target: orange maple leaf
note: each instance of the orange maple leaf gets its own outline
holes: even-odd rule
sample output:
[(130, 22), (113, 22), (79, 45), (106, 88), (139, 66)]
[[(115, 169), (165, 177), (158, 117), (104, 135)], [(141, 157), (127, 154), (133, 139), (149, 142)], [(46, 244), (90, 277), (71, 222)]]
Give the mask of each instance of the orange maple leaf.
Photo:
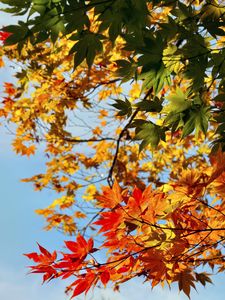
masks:
[(96, 197), (100, 206), (106, 208), (114, 208), (119, 204), (121, 203), (122, 199), (121, 193), (121, 189), (118, 184), (117, 181), (115, 181), (112, 188), (108, 187), (104, 187), (102, 188), (103, 194)]

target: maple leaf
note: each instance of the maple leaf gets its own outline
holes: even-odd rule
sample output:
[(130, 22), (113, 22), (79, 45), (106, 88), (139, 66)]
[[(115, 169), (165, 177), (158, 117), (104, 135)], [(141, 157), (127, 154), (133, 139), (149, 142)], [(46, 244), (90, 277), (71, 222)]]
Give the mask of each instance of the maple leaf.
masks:
[(108, 187), (104, 187), (102, 188), (103, 194), (96, 197), (100, 206), (106, 208), (111, 208), (111, 209), (115, 207), (119, 204), (120, 204), (122, 200), (121, 191), (121, 190), (117, 182), (118, 181), (115, 181), (112, 188)]
[(75, 282), (70, 285), (70, 288), (74, 286), (74, 285), (76, 286), (71, 297), (72, 298), (73, 298), (78, 295), (84, 292), (85, 292), (86, 295), (92, 285), (96, 284), (98, 280), (98, 276), (96, 276), (96, 274), (91, 271), (90, 271), (83, 275), (82, 274), (82, 278), (78, 278)]
[(102, 272), (100, 276), (101, 282), (102, 282), (105, 287), (106, 285), (110, 279), (110, 272), (106, 270)]
[(144, 254), (140, 256), (140, 260), (144, 262), (144, 266), (146, 270), (149, 270), (149, 277), (153, 279), (152, 286), (153, 287), (159, 283), (159, 282), (164, 280), (166, 278), (167, 272), (167, 268), (165, 260), (164, 262), (163, 252), (160, 250), (155, 250), (153, 245), (152, 249), (147, 250)]
[(43, 282), (47, 281), (45, 280), (50, 280), (58, 276), (58, 274), (53, 265), (57, 257), (57, 254), (55, 250), (53, 253), (51, 253), (43, 247), (42, 246), (38, 244), (39, 249), (41, 253), (39, 254), (35, 252), (24, 254), (26, 256), (30, 259), (32, 259), (38, 265), (34, 266), (31, 266), (31, 273), (44, 273), (43, 278)]
[(71, 254), (64, 254), (64, 259), (68, 259), (72, 261), (77, 260), (84, 260), (88, 253), (92, 253), (91, 252), (93, 249), (93, 240), (91, 237), (88, 241), (88, 242), (80, 235), (77, 236), (77, 240), (76, 242), (70, 241), (65, 241), (65, 244), (68, 249), (73, 253)]
[(84, 213), (80, 211), (77, 211), (74, 213), (75, 217), (79, 219), (79, 218), (83, 219), (81, 218), (86, 218), (86, 214), (84, 214)]
[(207, 272), (199, 273), (195, 272), (196, 280), (200, 282), (203, 286), (205, 286), (207, 282), (212, 283), (212, 281), (209, 276), (211, 274), (205, 273)]
[(188, 297), (190, 300), (190, 293), (191, 287), (195, 288), (196, 290), (195, 286), (194, 281), (195, 283), (195, 279), (192, 273), (188, 270), (185, 270), (183, 271), (177, 275), (176, 280), (178, 280), (178, 284), (180, 292), (182, 290)]
[(15, 139), (12, 143), (12, 147), (13, 145), (14, 151), (18, 154), (25, 155), (29, 157), (30, 155), (34, 155), (35, 154), (36, 146), (34, 145), (28, 146), (24, 145), (24, 143), (22, 139), (18, 138), (19, 139)]
[(121, 224), (121, 223), (123, 219), (123, 212), (119, 211), (118, 211), (110, 212), (102, 212), (99, 220), (93, 223), (93, 224), (101, 226), (99, 233), (102, 232), (106, 232), (113, 229), (116, 230), (119, 224)]
[(9, 83), (5, 82), (4, 85), (4, 92), (10, 96), (11, 96), (15, 95), (16, 91), (15, 86), (11, 83)]
[(38, 254), (34, 252), (33, 253), (25, 254), (23, 254), (29, 258), (29, 259), (33, 259), (36, 262), (51, 262), (51, 263), (55, 261), (57, 257), (56, 251), (55, 251), (51, 254), (50, 252), (40, 245), (38, 244), (39, 249), (41, 252), (41, 254)]
[(72, 298), (82, 293), (87, 290), (87, 289), (89, 286), (89, 282), (87, 280), (83, 279), (80, 279), (76, 281), (76, 286), (74, 290), (71, 298)]

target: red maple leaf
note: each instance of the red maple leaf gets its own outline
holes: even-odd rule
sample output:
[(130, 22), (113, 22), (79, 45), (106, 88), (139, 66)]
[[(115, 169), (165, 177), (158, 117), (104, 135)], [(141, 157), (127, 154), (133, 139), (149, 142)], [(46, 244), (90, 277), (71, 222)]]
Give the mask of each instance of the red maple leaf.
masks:
[(93, 246), (93, 240), (91, 237), (88, 241), (88, 242), (80, 235), (78, 235), (77, 240), (76, 242), (72, 241), (65, 241), (66, 247), (73, 253), (69, 254), (62, 254), (64, 255), (64, 259), (67, 259), (72, 261), (79, 260), (84, 260), (87, 255), (87, 254), (92, 252)]
[(55, 250), (53, 253), (51, 253), (43, 247), (42, 246), (38, 244), (39, 249), (41, 253), (39, 254), (35, 252), (24, 254), (26, 256), (30, 259), (31, 259), (38, 264), (35, 266), (31, 266), (31, 273), (44, 273), (43, 278), (43, 282), (44, 282), (49, 279), (50, 280), (54, 278), (58, 277), (58, 274), (54, 267), (52, 266), (54, 263), (57, 257), (57, 254)]
[(75, 282), (70, 285), (69, 288), (70, 289), (74, 286), (76, 286), (74, 290), (71, 298), (73, 298), (78, 295), (84, 292), (85, 292), (86, 295), (87, 293), (91, 287), (91, 286), (96, 284), (99, 278), (94, 272), (90, 271), (89, 271), (85, 274), (81, 275), (82, 278), (78, 278)]

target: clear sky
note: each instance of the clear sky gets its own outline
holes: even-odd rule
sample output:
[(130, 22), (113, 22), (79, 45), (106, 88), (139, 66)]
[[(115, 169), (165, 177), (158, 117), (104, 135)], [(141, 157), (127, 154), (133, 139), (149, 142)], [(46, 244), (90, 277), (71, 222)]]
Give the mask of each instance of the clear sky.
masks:
[[(27, 269), (29, 262), (22, 254), (35, 251), (36, 247), (36, 241), (48, 249), (61, 249), (64, 237), (59, 233), (53, 231), (47, 232), (42, 230), (44, 224), (42, 219), (34, 213), (34, 209), (44, 207), (50, 203), (54, 198), (54, 194), (50, 191), (34, 192), (30, 184), (20, 182), (21, 178), (28, 177), (42, 170), (44, 166), (43, 153), (39, 152), (37, 156), (29, 158), (20, 157), (15, 155), (12, 151), (11, 146), (11, 137), (7, 132), (6, 128), (0, 126), (0, 168), (1, 206), (0, 229), (1, 233), (0, 244), (0, 300), (66, 300), (70, 298), (64, 294), (64, 290), (66, 283), (61, 280), (53, 281), (49, 284), (41, 285), (41, 277), (37, 275), (26, 275)], [(188, 298), (179, 293), (176, 285), (171, 291), (157, 287), (152, 291), (149, 284), (142, 285), (141, 280), (135, 280), (124, 285), (121, 289), (121, 293), (113, 294), (112, 289), (102, 290), (97, 290), (94, 295), (91, 293), (86, 299), (83, 295), (76, 299), (99, 300), (137, 300), (141, 299), (150, 300), (183, 300)], [(209, 300), (213, 299), (218, 300), (223, 300), (225, 293), (225, 274), (215, 275), (214, 285), (208, 285), (206, 288), (198, 287), (198, 293), (192, 291), (192, 300)], [(2, 90), (2, 84), (10, 80), (10, 70), (0, 70), (0, 90)], [(15, 18), (6, 15), (0, 12), (0, 26), (13, 22)]]

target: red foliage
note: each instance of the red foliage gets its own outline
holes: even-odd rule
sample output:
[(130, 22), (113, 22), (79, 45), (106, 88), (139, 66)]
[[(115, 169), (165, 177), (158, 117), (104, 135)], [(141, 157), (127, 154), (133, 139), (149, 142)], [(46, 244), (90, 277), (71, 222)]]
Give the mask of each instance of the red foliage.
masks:
[[(217, 258), (222, 256), (221, 252), (210, 253), (208, 245), (218, 245), (218, 232), (213, 233), (207, 219), (200, 209), (198, 197), (193, 196), (187, 199), (179, 206), (171, 207), (171, 201), (181, 201), (180, 197), (185, 196), (185, 192), (196, 182), (195, 177), (188, 177), (175, 186), (187, 184), (188, 188), (184, 189), (184, 194), (180, 193), (178, 199), (172, 198), (173, 194), (167, 195), (161, 191), (154, 190), (151, 186), (142, 191), (136, 187), (131, 194), (126, 190), (122, 191), (116, 182), (112, 188), (104, 188), (102, 195), (97, 197), (99, 207), (107, 211), (99, 213), (98, 218), (91, 226), (99, 226), (98, 234), (101, 234), (102, 243), (98, 249), (94, 248), (93, 239), (85, 240), (84, 236), (78, 235), (76, 241), (65, 241), (66, 251), (61, 253), (62, 258), (56, 262), (56, 252), (51, 253), (39, 245), (40, 253), (25, 254), (37, 264), (31, 267), (31, 273), (44, 273), (43, 281), (50, 280), (58, 277), (63, 279), (76, 276), (76, 280), (66, 289), (72, 293), (72, 298), (82, 293), (87, 294), (91, 287), (95, 287), (99, 283), (106, 286), (110, 280), (116, 289), (120, 284), (138, 276), (143, 276), (151, 282), (152, 287), (165, 281), (169, 284), (178, 281), (179, 288), (189, 297), (191, 287), (195, 287), (195, 282), (199, 281), (204, 285), (206, 281), (211, 282), (206, 273), (196, 274), (195, 267), (211, 260), (212, 256)], [(107, 250), (110, 255), (102, 264), (92, 253), (102, 249)], [(215, 223), (219, 215), (215, 213)], [(215, 260), (219, 266), (221, 261)], [(213, 213), (219, 210), (213, 208)], [(224, 228), (217, 227), (219, 231)], [(167, 219), (165, 223), (165, 215)]]
[(33, 260), (33, 261), (38, 264), (35, 266), (31, 266), (31, 273), (44, 273), (43, 278), (43, 282), (47, 281), (45, 280), (50, 280), (54, 278), (58, 277), (58, 276), (57, 272), (53, 266), (52, 266), (55, 261), (57, 257), (57, 254), (55, 250), (52, 254), (44, 248), (38, 244), (39, 249), (41, 253), (39, 254), (35, 253), (35, 252), (27, 254), (24, 255)]
[(2, 41), (4, 43), (6, 40), (11, 34), (12, 33), (0, 31), (0, 41)]
[[(31, 273), (43, 273), (43, 282), (59, 277), (63, 279), (67, 278), (73, 275), (82, 268), (84, 264), (84, 260), (88, 254), (96, 251), (97, 249), (93, 248), (93, 240), (91, 237), (87, 242), (83, 237), (78, 235), (76, 242), (72, 241), (66, 241), (65, 244), (67, 249), (73, 253), (62, 253), (63, 258), (57, 261), (56, 262), (57, 255), (55, 251), (52, 254), (44, 248), (38, 244), (41, 254), (34, 252), (24, 255), (33, 260), (37, 265), (35, 266), (31, 266)], [(77, 286), (73, 290), (73, 297), (83, 292), (87, 292), (94, 283), (93, 283), (95, 279), (98, 280), (98, 277), (91, 270), (85, 274), (76, 276), (78, 279), (67, 288), (72, 290), (72, 287)], [(108, 282), (109, 278), (107, 272), (103, 272), (101, 279), (104, 283)]]

